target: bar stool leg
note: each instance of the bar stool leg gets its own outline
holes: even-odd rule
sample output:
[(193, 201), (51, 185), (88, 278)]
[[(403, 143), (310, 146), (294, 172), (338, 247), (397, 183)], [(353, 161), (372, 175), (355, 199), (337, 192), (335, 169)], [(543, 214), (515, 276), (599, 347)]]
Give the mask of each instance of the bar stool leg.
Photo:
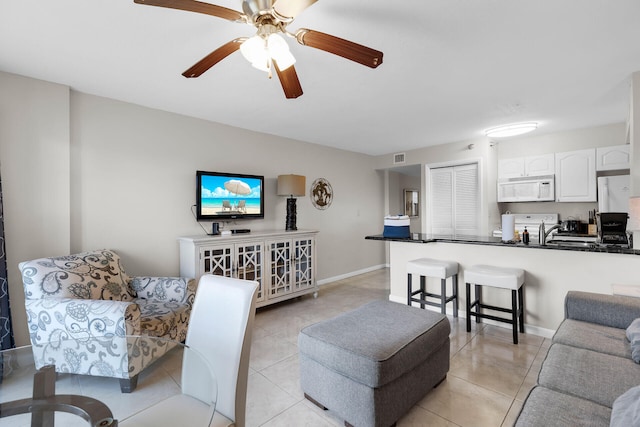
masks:
[(519, 322), (520, 332), (523, 333), (525, 332), (524, 327), (524, 283), (518, 290), (519, 305), (520, 315)]
[[(477, 305), (476, 312), (478, 313), (482, 313), (481, 303), (482, 299), (482, 290), (480, 285), (475, 285), (475, 300), (478, 304)], [(478, 316), (476, 316), (476, 323), (481, 323), (481, 318)]]
[(411, 300), (412, 296), (412, 275), (413, 274), (409, 273), (407, 275), (407, 287), (408, 291), (407, 298), (407, 305), (411, 306), (412, 304)]
[(445, 279), (441, 279), (441, 312), (442, 314), (446, 314), (446, 277)]
[(454, 318), (458, 318), (458, 283), (457, 278), (459, 277), (455, 273), (452, 277), (452, 287), (454, 299), (453, 298), (454, 306), (453, 308), (454, 312)]
[(519, 315), (518, 311), (517, 302), (518, 299), (516, 290), (512, 290), (512, 320), (513, 340), (514, 344), (518, 344), (518, 319)]
[(471, 332), (471, 296), (470, 283), (466, 282), (466, 326), (467, 332)]
[(426, 277), (422, 275), (420, 277), (420, 291), (421, 301), (420, 306), (423, 310), (425, 307), (424, 301), (426, 300)]

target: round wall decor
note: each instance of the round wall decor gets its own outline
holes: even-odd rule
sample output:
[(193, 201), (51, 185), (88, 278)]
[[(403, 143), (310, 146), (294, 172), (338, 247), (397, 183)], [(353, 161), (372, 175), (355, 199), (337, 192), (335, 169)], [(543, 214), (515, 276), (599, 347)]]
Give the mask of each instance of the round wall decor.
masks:
[(331, 204), (333, 199), (333, 190), (330, 184), (326, 179), (322, 178), (318, 178), (312, 183), (311, 188), (310, 195), (311, 201), (314, 207), (320, 210), (324, 210), (328, 208)]

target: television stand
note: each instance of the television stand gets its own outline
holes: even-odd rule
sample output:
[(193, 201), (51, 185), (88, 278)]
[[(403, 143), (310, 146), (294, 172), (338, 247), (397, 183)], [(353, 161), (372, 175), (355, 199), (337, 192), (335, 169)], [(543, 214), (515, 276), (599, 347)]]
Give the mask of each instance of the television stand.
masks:
[(242, 233), (216, 236), (191, 236), (179, 238), (180, 246), (180, 276), (195, 278), (197, 282), (204, 273), (257, 281), (259, 285), (257, 305), (259, 307), (312, 293), (317, 296), (318, 288), (316, 280), (316, 230), (287, 231), (283, 230), (257, 230), (250, 233)]

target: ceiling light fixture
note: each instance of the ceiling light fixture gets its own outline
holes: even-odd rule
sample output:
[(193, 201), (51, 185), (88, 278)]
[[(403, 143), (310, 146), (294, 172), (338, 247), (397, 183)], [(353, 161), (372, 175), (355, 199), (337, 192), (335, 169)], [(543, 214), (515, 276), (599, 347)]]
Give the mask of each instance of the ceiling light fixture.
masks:
[(536, 122), (525, 122), (523, 123), (517, 123), (499, 126), (485, 130), (485, 136), (492, 138), (499, 138), (510, 137), (524, 134), (532, 131), (536, 129), (538, 125)]
[(256, 68), (263, 71), (271, 72), (271, 61), (273, 60), (278, 64), (278, 68), (282, 71), (292, 66), (296, 61), (289, 49), (288, 45), (282, 36), (276, 34), (277, 28), (269, 24), (264, 24), (258, 29), (258, 34), (250, 38), (241, 44), (240, 49), (243, 56)]

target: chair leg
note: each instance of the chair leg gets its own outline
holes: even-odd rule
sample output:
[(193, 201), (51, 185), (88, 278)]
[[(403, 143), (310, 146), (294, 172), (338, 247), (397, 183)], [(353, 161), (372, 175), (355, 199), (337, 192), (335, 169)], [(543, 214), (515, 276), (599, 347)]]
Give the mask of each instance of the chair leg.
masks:
[(470, 283), (466, 282), (466, 324), (467, 332), (471, 332), (471, 306)]
[(441, 279), (441, 312), (442, 314), (446, 314), (446, 277), (445, 279)]
[(520, 315), (519, 322), (520, 332), (523, 333), (525, 332), (524, 327), (524, 283), (518, 290), (519, 305)]
[(127, 379), (120, 379), (120, 384), (121, 392), (124, 393), (130, 393), (134, 391), (137, 386), (138, 379), (138, 375), (136, 374), (135, 376)]
[(452, 276), (452, 284), (453, 292), (454, 300), (453, 298), (454, 306), (453, 308), (454, 312), (454, 318), (458, 318), (458, 300), (459, 302), (458, 293), (458, 278), (457, 274), (456, 274)]
[[(475, 299), (478, 303), (477, 307), (476, 309), (478, 313), (482, 313), (481, 303), (482, 299), (482, 289), (480, 285), (475, 285)], [(478, 316), (476, 316), (476, 323), (481, 323), (481, 318)]]
[(412, 275), (413, 274), (409, 273), (407, 275), (407, 290), (408, 288), (407, 297), (407, 305), (411, 306), (412, 305), (411, 301), (412, 295)]
[(518, 344), (518, 317), (519, 317), (517, 300), (518, 300), (517, 294), (517, 290), (512, 290), (512, 319), (513, 341), (514, 344)]
[(422, 275), (420, 277), (420, 291), (421, 301), (420, 306), (423, 310), (425, 307), (425, 305), (423, 301), (426, 299), (426, 277)]

